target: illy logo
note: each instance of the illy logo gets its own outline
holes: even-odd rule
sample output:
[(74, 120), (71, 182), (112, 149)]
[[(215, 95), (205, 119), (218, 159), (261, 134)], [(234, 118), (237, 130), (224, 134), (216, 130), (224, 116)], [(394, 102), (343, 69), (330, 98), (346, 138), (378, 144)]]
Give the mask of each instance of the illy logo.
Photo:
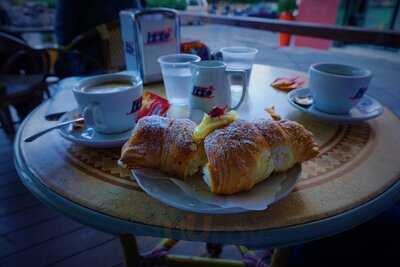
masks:
[(140, 97), (138, 98), (132, 102), (132, 104), (131, 109), (129, 113), (126, 114), (128, 115), (133, 114), (141, 109), (142, 103), (142, 97)]
[(214, 97), (213, 92), (216, 89), (211, 85), (207, 87), (194, 86), (192, 91), (192, 95), (195, 96), (203, 98), (212, 98)]
[(354, 100), (362, 98), (364, 94), (367, 90), (369, 88), (365, 87), (361, 87), (360, 90), (359, 88), (355, 95), (349, 98), (349, 99)]
[(134, 49), (134, 44), (133, 42), (125, 41), (125, 50), (127, 54), (132, 55), (133, 55), (135, 50)]
[(169, 27), (166, 28), (160, 31), (148, 32), (147, 35), (147, 39), (146, 44), (155, 44), (160, 43), (167, 42), (170, 40), (172, 29)]

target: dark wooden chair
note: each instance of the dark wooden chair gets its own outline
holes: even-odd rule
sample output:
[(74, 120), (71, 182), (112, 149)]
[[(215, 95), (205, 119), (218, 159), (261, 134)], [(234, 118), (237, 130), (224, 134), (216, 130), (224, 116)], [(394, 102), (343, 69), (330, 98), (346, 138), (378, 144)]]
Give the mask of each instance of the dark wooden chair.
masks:
[(15, 36), (0, 31), (0, 121), (5, 131), (9, 135), (14, 135), (15, 131), (9, 107), (12, 104), (17, 110), (20, 120), (24, 119), (29, 113), (33, 109), (42, 101), (44, 91), (49, 98), (50, 96), (45, 80), (49, 72), (50, 63), (49, 56), (45, 50), (38, 50), (31, 47), (23, 40)]
[[(125, 66), (123, 44), (120, 27), (120, 23), (119, 20), (99, 25), (91, 30), (76, 37), (72, 42), (69, 47), (75, 50), (78, 50), (87, 55), (95, 56), (101, 68), (107, 72), (114, 72), (124, 70)], [(97, 50), (94, 49), (93, 43), (96, 43)], [(92, 55), (91, 51), (95, 51), (97, 53)]]
[[(17, 36), (4, 32), (0, 32), (0, 121), (7, 134), (13, 135), (15, 132), (9, 108), (9, 104), (15, 106), (21, 121), (35, 107), (41, 102), (44, 91), (50, 98), (50, 95), (45, 80), (48, 75), (54, 75), (60, 78), (72, 76), (81, 76), (120, 71), (125, 68), (122, 39), (120, 30), (119, 21), (115, 21), (105, 24), (99, 25), (91, 30), (76, 37), (68, 46), (53, 48), (35, 49), (27, 45), (25, 41)], [(51, 59), (56, 58), (55, 62)]]
[(122, 39), (120, 29), (119, 21), (115, 21), (99, 25), (85, 33), (78, 35), (68, 46), (57, 48), (57, 59), (55, 65), (55, 75), (61, 78), (70, 76), (81, 75), (91, 75), (95, 74), (117, 72), (125, 69), (125, 65)]

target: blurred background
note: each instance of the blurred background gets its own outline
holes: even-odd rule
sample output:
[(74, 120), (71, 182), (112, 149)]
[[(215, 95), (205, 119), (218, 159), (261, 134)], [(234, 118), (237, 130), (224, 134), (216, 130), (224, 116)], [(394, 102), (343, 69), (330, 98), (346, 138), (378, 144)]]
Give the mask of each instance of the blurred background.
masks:
[[(213, 14), (279, 19), (282, 9), (288, 8), (293, 13), (295, 21), (316, 22), (334, 25), (353, 26), (372, 29), (391, 30), (400, 30), (400, 0), (332, 0), (328, 1), (308, 0), (295, 1), (263, 0), (231, 0), (227, 1), (211, 0), (145, 0), (148, 7), (168, 7), (183, 10)], [(2, 0), (0, 4), (0, 26), (8, 25), (18, 27), (40, 27), (44, 31), (24, 33), (23, 38), (27, 40), (30, 45), (36, 46), (52, 44), (56, 43), (55, 36), (52, 31), (55, 19), (56, 0)], [(321, 42), (309, 42), (308, 38), (301, 37), (294, 40), (294, 45), (326, 49), (332, 47), (340, 47), (351, 46), (351, 43), (342, 43), (325, 41)], [(365, 47), (383, 50), (383, 48), (362, 45)], [(189, 21), (184, 24), (195, 24), (196, 22)], [(393, 52), (398, 52), (398, 49), (388, 49)]]

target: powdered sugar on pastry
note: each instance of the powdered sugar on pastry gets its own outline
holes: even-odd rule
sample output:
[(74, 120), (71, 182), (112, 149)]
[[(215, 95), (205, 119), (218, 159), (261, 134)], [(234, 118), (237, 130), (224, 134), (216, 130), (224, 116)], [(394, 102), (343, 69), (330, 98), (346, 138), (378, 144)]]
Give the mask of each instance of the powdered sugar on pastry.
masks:
[(196, 173), (199, 169), (203, 168), (203, 178), (213, 193), (222, 194), (233, 194), (238, 192), (250, 190), (256, 184), (264, 180), (273, 172), (285, 171), (297, 164), (309, 159), (318, 155), (318, 147), (314, 141), (311, 133), (298, 123), (286, 120), (275, 121), (271, 120), (259, 120), (252, 122), (238, 120), (224, 127), (213, 131), (205, 137), (204, 142), (195, 142), (192, 137), (196, 125), (188, 119), (170, 119), (157, 116), (149, 116), (139, 120), (131, 138), (123, 147), (120, 161), (130, 168), (138, 168), (142, 167), (158, 169), (177, 178), (185, 178)]
[(283, 120), (278, 121), (268, 120), (260, 120), (253, 122), (247, 122), (239, 120), (226, 127), (215, 131), (206, 137), (205, 142), (205, 152), (209, 163), (203, 168), (204, 180), (209, 186), (212, 192), (220, 194), (233, 194), (242, 191), (250, 190), (255, 184), (264, 180), (274, 171), (278, 172), (288, 170), (296, 164), (312, 158), (318, 154), (318, 148), (313, 139), (312, 134), (301, 125), (295, 122)]
[(187, 119), (171, 119), (153, 115), (145, 117), (139, 120), (133, 132), (131, 139), (123, 146), (120, 161), (130, 168), (151, 168), (158, 169), (168, 174), (182, 178), (192, 175), (198, 171), (205, 162), (204, 150), (201, 144), (197, 144), (193, 141), (192, 136), (195, 127), (195, 123)]

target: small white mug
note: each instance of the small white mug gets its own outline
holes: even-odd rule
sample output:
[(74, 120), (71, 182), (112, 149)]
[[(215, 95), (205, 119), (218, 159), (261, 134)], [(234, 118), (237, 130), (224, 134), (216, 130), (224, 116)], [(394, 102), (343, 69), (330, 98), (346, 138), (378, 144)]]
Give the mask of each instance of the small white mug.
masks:
[(359, 102), (368, 88), (372, 75), (371, 71), (365, 69), (347, 65), (330, 63), (319, 63), (311, 66), (309, 72), (309, 88), (313, 96), (314, 104), (313, 104), (318, 110), (329, 113), (338, 114), (346, 114)]
[(139, 77), (128, 74), (118, 73), (116, 74), (108, 74), (90, 77), (79, 81), (73, 89), (74, 96), (78, 104), (79, 110), (84, 118), (85, 124), (100, 133), (107, 134), (121, 133), (131, 129), (135, 126), (137, 117), (142, 103), (143, 88), (142, 81)]
[[(215, 106), (227, 106), (228, 109), (237, 109), (242, 103), (247, 91), (246, 74), (244, 70), (228, 70), (225, 62), (214, 60), (209, 60), (207, 61), (201, 61), (192, 63), (192, 68), (193, 88), (190, 97), (190, 107), (192, 110), (199, 109), (207, 113)], [(242, 92), (240, 100), (236, 105), (232, 105), (231, 94), (231, 86), (228, 79), (229, 75), (237, 75), (241, 77), (242, 88)]]

